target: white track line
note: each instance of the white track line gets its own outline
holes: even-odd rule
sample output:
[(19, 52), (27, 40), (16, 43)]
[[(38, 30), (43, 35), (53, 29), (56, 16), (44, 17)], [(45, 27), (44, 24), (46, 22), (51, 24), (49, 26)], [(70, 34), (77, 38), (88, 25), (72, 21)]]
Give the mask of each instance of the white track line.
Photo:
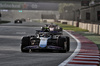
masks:
[(81, 46), (81, 44), (79, 40), (77, 39), (71, 34), (65, 30), (62, 30), (65, 32), (71, 36), (71, 37), (75, 39), (77, 43), (77, 47), (71, 56), (64, 61), (60, 64), (57, 66), (64, 66), (70, 61), (79, 53)]

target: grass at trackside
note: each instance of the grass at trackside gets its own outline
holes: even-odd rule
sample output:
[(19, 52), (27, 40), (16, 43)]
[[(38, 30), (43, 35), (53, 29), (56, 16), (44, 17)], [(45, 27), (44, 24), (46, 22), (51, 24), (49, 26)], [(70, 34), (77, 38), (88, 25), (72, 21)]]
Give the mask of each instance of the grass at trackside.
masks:
[(55, 23), (58, 25), (64, 29), (64, 30), (68, 30), (77, 31), (85, 31), (85, 32), (89, 30), (81, 29), (81, 28), (69, 25), (59, 23)]
[(10, 23), (10, 21), (0, 21), (0, 24), (5, 23)]
[(71, 30), (77, 32), (86, 37), (90, 40), (94, 42), (96, 45), (97, 43), (97, 45), (100, 51), (100, 35), (88, 32), (88, 30), (82, 29), (81, 28), (69, 25), (59, 23), (55, 23), (57, 24), (61, 27), (66, 30)]

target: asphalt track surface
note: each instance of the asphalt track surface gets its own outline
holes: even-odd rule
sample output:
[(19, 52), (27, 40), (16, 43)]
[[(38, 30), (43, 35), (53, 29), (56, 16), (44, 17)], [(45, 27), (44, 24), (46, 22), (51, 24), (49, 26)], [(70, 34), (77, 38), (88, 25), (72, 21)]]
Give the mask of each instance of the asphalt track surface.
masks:
[(0, 27), (0, 66), (57, 66), (65, 60), (73, 53), (77, 46), (77, 44), (75, 40), (67, 34), (64, 31), (64, 35), (69, 36), (70, 38), (70, 51), (65, 53), (51, 52), (47, 52), (41, 51), (43, 52), (38, 51), (27, 53), (23, 53), (20, 51), (20, 47), (21, 39), (23, 36), (29, 35), (33, 35), (35, 34), (35, 30), (41, 29), (39, 28), (44, 25), (44, 23), (30, 22), (25, 22), (21, 24), (14, 24), (13, 22), (11, 23), (5, 24), (1, 24)]

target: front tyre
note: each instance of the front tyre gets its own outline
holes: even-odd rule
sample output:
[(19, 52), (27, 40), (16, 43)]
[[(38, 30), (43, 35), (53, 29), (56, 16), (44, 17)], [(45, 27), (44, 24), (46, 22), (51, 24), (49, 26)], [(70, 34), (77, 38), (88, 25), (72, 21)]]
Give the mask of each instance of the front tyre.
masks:
[(25, 49), (23, 48), (27, 46), (21, 45), (21, 52), (27, 52), (28, 54), (29, 50), (30, 49)]
[(30, 46), (31, 42), (30, 41), (30, 37), (24, 37), (22, 38), (21, 47), (21, 52), (29, 52), (29, 49), (25, 49), (25, 47)]
[(66, 42), (66, 38), (62, 37), (59, 37), (58, 40), (58, 46), (63, 48), (61, 49), (63, 50), (59, 50), (59, 52), (64, 53), (66, 53), (67, 49), (66, 46), (67, 48), (66, 44), (67, 46)]
[(66, 37), (67, 41), (66, 40), (67, 45), (66, 49), (67, 47), (67, 51), (71, 50), (70, 49), (70, 38), (68, 37)]

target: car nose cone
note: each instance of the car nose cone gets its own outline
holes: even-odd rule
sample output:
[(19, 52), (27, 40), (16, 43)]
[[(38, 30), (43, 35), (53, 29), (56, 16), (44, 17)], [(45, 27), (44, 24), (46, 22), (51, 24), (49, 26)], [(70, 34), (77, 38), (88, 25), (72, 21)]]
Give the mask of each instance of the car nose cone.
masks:
[(43, 48), (47, 47), (45, 46), (47, 45), (41, 45), (38, 47)]

